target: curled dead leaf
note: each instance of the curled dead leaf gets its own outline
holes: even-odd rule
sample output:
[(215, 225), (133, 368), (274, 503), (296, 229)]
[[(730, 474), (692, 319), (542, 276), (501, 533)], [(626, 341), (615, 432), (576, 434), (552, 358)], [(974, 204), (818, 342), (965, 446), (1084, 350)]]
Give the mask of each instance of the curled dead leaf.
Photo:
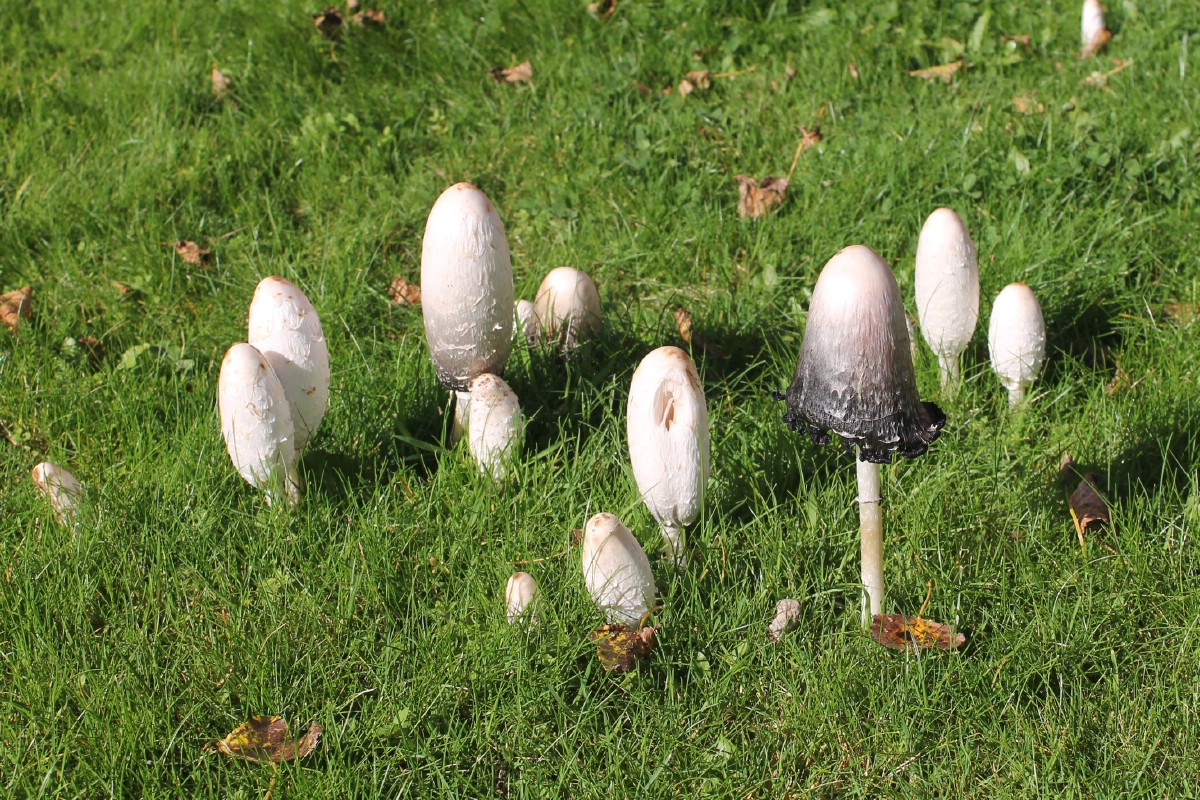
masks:
[(419, 307), (421, 303), (421, 293), (420, 286), (410, 282), (397, 275), (390, 284), (388, 292), (393, 302), (401, 307)]
[(0, 321), (11, 330), (15, 331), (23, 319), (27, 320), (32, 318), (32, 290), (30, 284), (0, 295)]
[(492, 78), (498, 82), (508, 83), (512, 84), (529, 82), (532, 78), (532, 68), (530, 60), (527, 60), (517, 65), (507, 69), (498, 67), (491, 70), (489, 74)]
[(211, 253), (209, 250), (202, 248), (195, 242), (188, 240), (178, 240), (173, 245), (176, 252), (185, 262), (197, 266), (202, 266), (208, 263), (211, 258)]
[(335, 7), (328, 7), (322, 11), (312, 16), (314, 26), (323, 37), (333, 40), (340, 38), (343, 30), (344, 20), (339, 10)]
[(965, 636), (947, 625), (918, 616), (909, 617), (899, 614), (877, 614), (872, 617), (871, 636), (876, 642), (887, 648), (900, 651), (913, 651), (932, 648), (944, 650), (955, 649), (965, 644)]
[(783, 599), (777, 602), (775, 616), (768, 626), (768, 638), (773, 643), (779, 642), (782, 637), (794, 630), (799, 626), (801, 619), (800, 606), (799, 602), (793, 599)]
[(628, 672), (640, 661), (654, 651), (657, 645), (657, 633), (662, 626), (648, 626), (640, 629), (620, 624), (606, 624), (598, 627), (589, 634), (589, 639), (597, 647), (597, 657), (605, 671), (616, 672)]
[(964, 60), (960, 59), (946, 64), (908, 71), (910, 76), (927, 80), (940, 80), (948, 84), (952, 79), (954, 75), (964, 64)]
[(1085, 535), (1089, 533), (1095, 533), (1107, 527), (1110, 522), (1108, 505), (1098, 489), (1102, 476), (1094, 472), (1088, 472), (1082, 479), (1068, 500), (1069, 509), (1074, 523), (1081, 548), (1086, 547)]
[(311, 723), (308, 732), (298, 740), (292, 740), (285, 720), (279, 716), (253, 716), (249, 721), (238, 726), (227, 737), (213, 742), (211, 746), (224, 755), (257, 763), (290, 761), (310, 755), (318, 743), (323, 729), (315, 721)]
[(681, 339), (695, 349), (704, 351), (710, 355), (719, 358), (724, 356), (723, 348), (710, 342), (703, 336), (694, 330), (692, 315), (682, 307), (675, 309), (674, 315), (677, 331)]
[(759, 181), (747, 175), (736, 175), (734, 179), (738, 181), (740, 196), (738, 210), (739, 218), (758, 219), (782, 203), (789, 181), (784, 178), (767, 177)]

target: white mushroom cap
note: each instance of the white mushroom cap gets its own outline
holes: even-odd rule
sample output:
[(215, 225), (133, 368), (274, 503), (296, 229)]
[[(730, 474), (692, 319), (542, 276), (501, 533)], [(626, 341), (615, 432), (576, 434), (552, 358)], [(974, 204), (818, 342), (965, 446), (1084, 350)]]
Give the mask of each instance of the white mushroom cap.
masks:
[(538, 587), (535, 579), (528, 573), (520, 571), (510, 576), (506, 584), (505, 593), (505, 599), (508, 623), (513, 625), (523, 621), (530, 625), (537, 625), (537, 620), (532, 607), (538, 596)]
[(32, 469), (32, 478), (36, 486), (48, 499), (60, 523), (66, 523), (74, 514), (77, 504), (84, 492), (82, 485), (70, 472), (51, 462), (41, 462)]
[(282, 499), (294, 505), (299, 499), (300, 487), (294, 443), (294, 428), (286, 395), (280, 381), (263, 355), (251, 345), (239, 342), (228, 349), (221, 366), (218, 390), (218, 402), (223, 434), (231, 460), (244, 479), (252, 485), (265, 491), (269, 502)]
[(1081, 13), (1081, 41), (1085, 53), (1093, 51), (1102, 44), (1106, 29), (1102, 6), (1098, 0), (1084, 0)]
[(593, 280), (586, 272), (570, 267), (558, 267), (548, 273), (539, 286), (533, 305), (541, 330), (550, 341), (558, 343), (565, 351), (577, 346), (580, 340), (599, 331), (601, 324), (601, 311), (600, 298)]
[(329, 352), (317, 312), (303, 292), (291, 282), (277, 276), (263, 278), (257, 287), (249, 311), (249, 343), (260, 351), (270, 364), (283, 388), (288, 401), (295, 430), (294, 448), (298, 453), (315, 433), (326, 411), (330, 384)]
[(1010, 403), (1015, 406), (1022, 398), (1027, 387), (1033, 382), (1040, 370), (1045, 356), (1045, 323), (1039, 303), (1029, 286), (1020, 282), (1007, 285), (994, 300), (989, 326), (989, 349), (992, 366), (1010, 395)]
[(483, 473), (497, 480), (504, 478), (511, 462), (520, 452), (524, 435), (524, 420), (516, 394), (504, 380), (496, 375), (485, 373), (474, 378), (470, 383), (470, 398), (467, 424), (469, 449)]
[(710, 442), (708, 416), (703, 388), (695, 365), (686, 353), (678, 347), (666, 346), (652, 351), (640, 363), (632, 378), (627, 409), (627, 440), (634, 476), (643, 500), (662, 529), (664, 537), (677, 561), (681, 554), (681, 530), (698, 519), (709, 471)]
[(605, 614), (609, 621), (630, 625), (638, 625), (655, 604), (656, 586), (649, 562), (641, 546), (626, 526), (614, 514), (598, 513), (586, 523), (582, 544), (582, 566), (586, 586), (595, 603)]
[(966, 348), (976, 328), (979, 304), (979, 279), (976, 250), (970, 236), (958, 215), (950, 208), (938, 208), (926, 219), (919, 237), (915, 262), (915, 297), (921, 329), (928, 344), (938, 358), (942, 369), (943, 385), (957, 379), (959, 357)]
[(487, 195), (469, 183), (458, 183), (444, 191), (429, 213), (422, 245), (421, 287), (423, 315), (428, 347), (440, 381), (449, 389), (464, 390), (471, 379), (483, 373), (501, 374), (511, 351), (514, 320), (514, 290), (509, 248), (503, 223)]
[(784, 419), (793, 430), (805, 430), (816, 444), (827, 443), (830, 430), (850, 445), (858, 446), (861, 460), (888, 463), (895, 450), (908, 459), (921, 455), (937, 437), (946, 419), (936, 404), (919, 401), (902, 301), (894, 276), (885, 261), (868, 247), (857, 245), (840, 250), (823, 268), (813, 292), (795, 377), (785, 396), (789, 407)]
[(531, 344), (535, 343), (541, 339), (541, 329), (533, 303), (527, 300), (522, 299), (516, 301), (515, 307), (517, 331)]

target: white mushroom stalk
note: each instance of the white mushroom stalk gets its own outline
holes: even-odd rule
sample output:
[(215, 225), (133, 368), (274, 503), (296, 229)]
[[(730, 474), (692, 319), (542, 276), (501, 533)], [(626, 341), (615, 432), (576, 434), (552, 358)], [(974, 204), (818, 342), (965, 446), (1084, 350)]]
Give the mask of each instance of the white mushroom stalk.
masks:
[(1007, 285), (994, 300), (989, 326), (989, 351), (992, 367), (1009, 393), (1010, 408), (1020, 404), (1028, 387), (1033, 383), (1041, 369), (1045, 356), (1046, 336), (1044, 319), (1039, 303), (1029, 286), (1020, 282)]
[(642, 360), (632, 378), (627, 408), (627, 435), (630, 458), (636, 483), (643, 500), (661, 528), (667, 550), (677, 565), (682, 565), (684, 558), (683, 530), (699, 518), (709, 471), (710, 435), (705, 397), (697, 369), (687, 354), (678, 347), (666, 346), (654, 350)]
[(534, 606), (538, 596), (538, 587), (535, 579), (528, 573), (519, 571), (510, 576), (505, 586), (505, 601), (508, 624), (524, 624), (535, 627), (538, 623)]
[(859, 495), (864, 627), (881, 611), (884, 595), (881, 494), (878, 464), (890, 462), (894, 451), (909, 459), (921, 455), (937, 437), (946, 419), (936, 404), (919, 401), (902, 303), (893, 272), (879, 255), (865, 246), (851, 246), (837, 253), (824, 267), (814, 289), (794, 380), (785, 395), (776, 395), (789, 403), (784, 420), (793, 430), (806, 432), (817, 445), (829, 442), (831, 431), (857, 450)]
[[(511, 350), (514, 321), (514, 297), (512, 269), (508, 244), (503, 223), (487, 195), (469, 183), (458, 183), (446, 189), (435, 203), (428, 216), (422, 247), (421, 281), (424, 324), (430, 355), (441, 383), (455, 393), (460, 406), (469, 402), (468, 385), (471, 379), (483, 373), (502, 374)], [(461, 436), (460, 425), (468, 419), (466, 410), (456, 411), (453, 438)]]
[(640, 624), (654, 606), (657, 592), (653, 574), (645, 553), (636, 539), (625, 525), (614, 514), (598, 513), (586, 523), (582, 544), (582, 566), (585, 584), (593, 600), (609, 621), (632, 626)]
[(564, 351), (574, 350), (582, 340), (599, 332), (601, 325), (601, 311), (600, 298), (593, 280), (586, 272), (570, 267), (559, 267), (550, 271), (541, 282), (532, 305), (538, 322), (538, 335), (544, 335), (550, 342), (555, 343)]
[(959, 216), (951, 209), (939, 208), (928, 217), (919, 236), (915, 262), (915, 297), (921, 329), (926, 341), (938, 359), (943, 389), (950, 389), (957, 385), (960, 375), (960, 358), (973, 336), (978, 319), (979, 299), (979, 277), (975, 245)]
[(524, 436), (524, 420), (517, 397), (509, 385), (501, 377), (485, 373), (474, 378), (470, 384), (469, 418), (467, 428), (469, 450), (483, 473), (498, 481), (505, 477), (513, 461), (520, 452)]
[(1106, 28), (1102, 7), (1099, 0), (1084, 0), (1081, 13), (1081, 56), (1085, 58), (1094, 54), (1104, 46), (1112, 36)]
[(32, 469), (32, 479), (37, 488), (47, 497), (59, 523), (68, 524), (74, 517), (77, 506), (84, 493), (83, 487), (73, 474), (51, 462), (41, 462)]
[(314, 435), (325, 414), (328, 402), (330, 383), (329, 354), (321, 324), (315, 309), (303, 292), (291, 282), (277, 276), (264, 278), (257, 286), (249, 311), (249, 343), (261, 352), (273, 369), (286, 395), (295, 431), (294, 449), (298, 453)]
[(247, 482), (265, 492), (268, 503), (283, 502), (293, 505), (298, 502), (301, 492), (294, 441), (295, 433), (288, 400), (282, 385), (266, 358), (254, 347), (245, 343), (237, 343), (228, 350), (221, 366), (218, 390), (218, 404), (223, 434), (232, 463)]

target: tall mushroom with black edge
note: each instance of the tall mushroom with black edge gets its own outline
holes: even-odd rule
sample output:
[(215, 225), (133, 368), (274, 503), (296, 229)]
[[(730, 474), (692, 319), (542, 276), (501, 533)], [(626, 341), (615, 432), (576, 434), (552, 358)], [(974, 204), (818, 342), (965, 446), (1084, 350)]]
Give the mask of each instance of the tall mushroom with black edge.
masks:
[(490, 199), (471, 183), (461, 182), (442, 192), (428, 215), (422, 246), (421, 279), (423, 316), (429, 352), (441, 383), (457, 395), (452, 438), (459, 439), (468, 420), (469, 382), (484, 372), (502, 376), (512, 345), (514, 318), (514, 289), (509, 247), (503, 223)]
[(709, 473), (710, 436), (707, 407), (698, 371), (689, 356), (677, 346), (663, 346), (643, 357), (632, 378), (627, 408), (627, 431), (628, 447), (635, 480), (643, 500), (659, 525), (669, 553), (677, 566), (684, 565), (683, 529), (697, 520), (701, 512), (705, 486)]
[(938, 359), (943, 389), (953, 389), (958, 382), (960, 373), (959, 359), (974, 334), (978, 318), (979, 300), (979, 276), (975, 246), (960, 217), (951, 209), (939, 208), (930, 214), (920, 231), (915, 260), (915, 297), (922, 333)]
[(919, 400), (902, 301), (893, 273), (885, 261), (869, 247), (854, 245), (839, 251), (823, 268), (813, 293), (794, 380), (785, 394), (776, 394), (777, 399), (786, 400), (789, 407), (783, 419), (793, 430), (806, 432), (815, 444), (826, 444), (834, 433), (856, 450), (860, 516), (864, 628), (881, 609), (884, 595), (880, 463), (890, 463), (893, 452), (912, 459), (924, 453), (944, 426), (945, 416), (935, 404)]

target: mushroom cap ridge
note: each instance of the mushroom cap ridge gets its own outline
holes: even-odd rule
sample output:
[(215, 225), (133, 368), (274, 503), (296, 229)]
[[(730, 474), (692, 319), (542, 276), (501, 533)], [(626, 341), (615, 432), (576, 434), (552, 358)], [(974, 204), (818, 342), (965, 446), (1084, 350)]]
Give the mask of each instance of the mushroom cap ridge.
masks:
[(903, 307), (896, 281), (886, 262), (868, 247), (857, 245), (843, 249), (826, 263), (814, 290), (794, 380), (785, 394), (775, 396), (788, 402), (788, 410), (783, 418), (792, 430), (805, 431), (816, 445), (830, 442), (830, 433), (838, 435), (848, 447), (858, 446), (861, 460), (877, 463), (890, 463), (893, 451), (908, 459), (924, 454), (945, 423), (945, 416), (935, 403), (919, 401)]

